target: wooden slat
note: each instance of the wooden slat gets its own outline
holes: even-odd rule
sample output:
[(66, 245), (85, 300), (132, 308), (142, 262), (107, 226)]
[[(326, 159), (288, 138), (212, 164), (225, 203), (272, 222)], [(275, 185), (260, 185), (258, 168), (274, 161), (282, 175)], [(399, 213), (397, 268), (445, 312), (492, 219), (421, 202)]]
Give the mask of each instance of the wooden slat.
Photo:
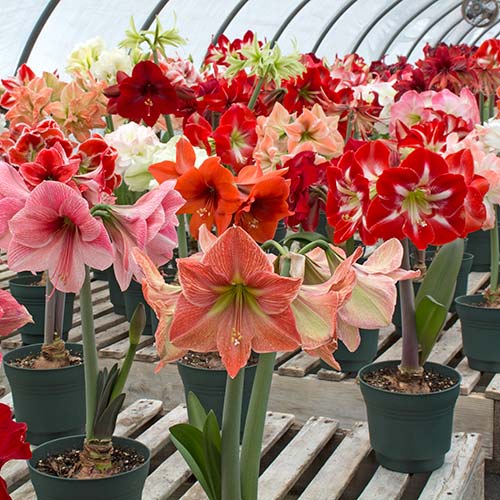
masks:
[(176, 424), (188, 422), (187, 410), (185, 405), (179, 405), (160, 419), (137, 438), (138, 441), (149, 447), (152, 456), (156, 455), (170, 440), (170, 427)]
[(101, 349), (117, 342), (123, 339), (128, 337), (129, 332), (128, 331), (129, 326), (128, 322), (124, 322), (111, 328), (96, 335), (96, 348)]
[(437, 341), (430, 354), (428, 360), (436, 363), (445, 364), (449, 363), (462, 348), (462, 340), (460, 323), (456, 323), (450, 328), (442, 333), (441, 338)]
[(309, 355), (301, 351), (296, 355), (289, 360), (282, 364), (278, 369), (278, 373), (281, 375), (293, 377), (303, 377), (309, 372), (315, 368), (320, 365), (320, 360)]
[(139, 361), (148, 362), (156, 362), (159, 360), (159, 356), (157, 352), (155, 344), (151, 344), (151, 345), (144, 347), (136, 352), (135, 360)]
[[(99, 356), (107, 358), (120, 359), (126, 356), (129, 346), (129, 341), (128, 337), (104, 348), (99, 351)], [(154, 341), (154, 337), (151, 335), (142, 335), (139, 340), (138, 349), (151, 345)]]
[(376, 471), (374, 475), (357, 500), (399, 500), (402, 496), (407, 484), (409, 480), (409, 475), (388, 470), (381, 466)]
[(329, 418), (319, 417), (311, 417), (288, 445), (263, 473), (259, 481), (258, 497), (267, 500), (282, 499), (298, 480), (303, 472), (311, 463), (335, 432), (338, 426), (338, 422)]
[(470, 295), (474, 294), (484, 286), (489, 280), (490, 276), (490, 272), (472, 272), (469, 274), (468, 281), (467, 294)]
[(337, 381), (341, 381), (346, 378), (348, 374), (347, 372), (337, 371), (333, 369), (327, 369), (321, 368), (317, 373), (318, 380), (319, 379), (324, 380)]
[[(160, 401), (143, 399), (135, 402), (119, 414), (115, 431), (115, 435), (125, 437), (130, 435), (149, 421), (161, 411), (163, 403)], [(11, 494), (12, 500), (36, 500), (36, 496), (31, 482), (27, 482)], [(17, 478), (9, 478), (14, 483), (20, 481), (28, 476), (28, 469), (26, 461), (17, 461), (23, 464), (24, 468), (18, 466), (18, 471), (21, 475)], [(2, 474), (4, 473), (4, 469), (2, 469)]]
[(488, 385), (485, 390), (485, 396), (488, 398), (496, 400), (500, 400), (500, 374), (496, 374), (492, 379)]
[(391, 325), (381, 328), (379, 332), (378, 345), (378, 350), (379, 352), (386, 347), (386, 346), (390, 341), (396, 334), (395, 327), (391, 323)]
[(482, 498), (479, 496), (464, 496), (467, 486), (473, 475), (477, 466), (478, 460), (482, 463), (481, 437), (476, 434), (466, 434), (461, 433), (453, 435), (451, 451), (445, 456), (445, 462), (442, 467), (432, 473), (419, 497), (420, 500), (469, 500)]
[[(301, 500), (315, 500), (319, 498), (323, 500), (336, 500), (340, 497), (353, 477), (361, 461), (366, 457), (370, 450), (370, 445), (368, 427), (367, 423), (357, 423), (341, 442), (333, 454), (326, 462), (308, 486), (300, 497)], [(336, 481), (331, 481), (332, 476), (336, 478)], [(325, 490), (325, 484), (329, 485)]]
[[(95, 332), (99, 333), (115, 326), (122, 323), (126, 323), (125, 317), (112, 312), (104, 316), (95, 319), (94, 324)], [(71, 338), (73, 342), (78, 342), (82, 339), (81, 324), (71, 330), (69, 333), (69, 337)]]
[(17, 348), (22, 346), (22, 342), (21, 335), (22, 334), (16, 333), (15, 334), (1, 341), (1, 344), (0, 344), (3, 349), (9, 349), (9, 350)]
[[(110, 296), (108, 287), (103, 289), (98, 291), (93, 291), (91, 296), (92, 300), (92, 303), (95, 305), (99, 304), (103, 302), (108, 302), (109, 304), (109, 298)], [(75, 299), (74, 306), (74, 310), (75, 314), (80, 312), (80, 301)]]
[(460, 373), (462, 378), (460, 390), (460, 394), (465, 395), (469, 395), (477, 384), (481, 377), (481, 373), (469, 367), (467, 359), (463, 358), (460, 362), (455, 369)]
[[(93, 303), (92, 308), (93, 315), (94, 319), (104, 316), (113, 312), (113, 307), (111, 303), (107, 301), (105, 301), (98, 303)], [(75, 328), (81, 325), (81, 317), (80, 312), (75, 312), (74, 314), (72, 327)]]
[[(293, 423), (294, 419), (294, 416), (290, 414), (286, 414), (267, 412), (261, 451), (261, 457), (265, 455)], [(206, 500), (206, 496), (200, 484), (196, 483), (182, 496), (182, 500)], [(163, 496), (164, 500), (169, 497)]]

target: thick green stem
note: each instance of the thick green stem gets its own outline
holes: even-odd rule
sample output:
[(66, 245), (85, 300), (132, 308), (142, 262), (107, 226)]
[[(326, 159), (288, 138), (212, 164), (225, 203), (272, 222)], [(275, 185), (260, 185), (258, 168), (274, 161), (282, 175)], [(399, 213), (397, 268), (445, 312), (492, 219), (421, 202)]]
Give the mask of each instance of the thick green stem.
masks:
[(178, 247), (179, 257), (182, 258), (188, 257), (188, 251), (187, 240), (185, 220), (185, 214), (180, 214), (176, 217), (178, 217), (179, 224), (177, 228), (178, 243)]
[(239, 447), (240, 439), (240, 430), (242, 401), (244, 380), (244, 369), (242, 368), (233, 380), (228, 374), (227, 379), (224, 403), (222, 427), (221, 460), (221, 496), (222, 500), (241, 500), (240, 469)]
[(98, 372), (98, 360), (95, 340), (94, 323), (92, 305), (90, 278), (89, 266), (85, 266), (85, 279), (80, 294), (81, 322), (82, 335), (85, 379), (86, 411), (86, 439), (89, 440), (93, 438), (93, 426), (97, 402), (96, 387)]
[(268, 240), (261, 245), (261, 249), (264, 251), (272, 249), (276, 249), (280, 255), (286, 255), (287, 251), (284, 247), (277, 242), (273, 240)]
[(126, 357), (120, 369), (120, 372), (110, 397), (110, 402), (112, 401), (122, 393), (127, 379), (137, 350), (138, 344), (130, 344)]
[(481, 91), (479, 94), (479, 105), (480, 119), (481, 123), (484, 123), (485, 119), (485, 96)]
[(494, 206), (494, 227), (490, 231), (490, 238), (491, 260), (491, 265), (490, 290), (493, 294), (497, 291), (498, 287), (499, 260), (500, 256), (499, 247), (499, 236), (498, 231), (497, 210), (497, 206)]
[(54, 288), (52, 283), (47, 275), (46, 283), (45, 302), (44, 330), (44, 343), (48, 345), (53, 343), (54, 339), (55, 324), (56, 308), (56, 296)]
[(248, 107), (251, 111), (254, 108), (259, 94), (264, 83), (264, 77), (261, 77), (258, 81), (254, 89), (251, 97), (248, 104)]
[[(413, 281), (411, 280), (403, 280), (399, 282), (400, 299), (402, 323), (402, 356), (400, 370), (405, 373), (410, 373), (412, 374), (421, 372), (419, 361), (418, 341), (416, 328), (415, 303)], [(402, 266), (403, 269), (410, 269), (409, 248), (409, 244), (407, 238), (403, 242), (404, 252)]]
[(114, 131), (114, 129), (113, 120), (111, 115), (107, 115), (105, 116), (106, 126), (106, 132), (109, 133)]
[(491, 95), (490, 95), (488, 99), (488, 119), (492, 118), (495, 114), (495, 94)]
[(167, 135), (168, 139), (165, 141), (162, 142), (168, 142), (174, 135), (174, 131), (171, 116), (167, 114), (164, 116), (167, 128)]
[(241, 492), (243, 500), (256, 500), (258, 497), (258, 482), (260, 467), (260, 458), (266, 413), (268, 404), (272, 380), (272, 376), (277, 353), (266, 353), (260, 354), (248, 409), (241, 452)]

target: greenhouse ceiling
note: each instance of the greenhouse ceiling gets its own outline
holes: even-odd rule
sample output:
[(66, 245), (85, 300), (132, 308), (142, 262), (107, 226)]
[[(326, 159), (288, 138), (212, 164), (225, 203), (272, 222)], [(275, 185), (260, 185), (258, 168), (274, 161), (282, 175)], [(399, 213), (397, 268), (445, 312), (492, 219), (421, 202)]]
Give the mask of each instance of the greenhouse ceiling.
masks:
[[(109, 47), (114, 46), (122, 37), (132, 15), (137, 26), (147, 28), (158, 15), (165, 28), (176, 22), (183, 36), (189, 40), (188, 48), (196, 62), (200, 62), (213, 36), (224, 32), (229, 38), (241, 36), (248, 28), (255, 31), (260, 38), (277, 39), (285, 50), (295, 42), (301, 51), (314, 51), (320, 56), (332, 57), (356, 51), (369, 60), (377, 59), (386, 54), (389, 62), (399, 54), (408, 55), (411, 61), (417, 59), (426, 43), (435, 44), (439, 42), (476, 44), (482, 40), (500, 36), (500, 20), (496, 16), (497, 1), (465, 1), (473, 9), (485, 9), (492, 13), (487, 27), (476, 27), (465, 21), (462, 15), (464, 0), (214, 0), (210, 1), (192, 0), (85, 0), (0, 0), (3, 20), (0, 42), (0, 75), (12, 74), (21, 62), (28, 62), (34, 71), (64, 69), (66, 57), (75, 45), (95, 36), (102, 36)], [(180, 48), (179, 55), (187, 56), (186, 49)]]

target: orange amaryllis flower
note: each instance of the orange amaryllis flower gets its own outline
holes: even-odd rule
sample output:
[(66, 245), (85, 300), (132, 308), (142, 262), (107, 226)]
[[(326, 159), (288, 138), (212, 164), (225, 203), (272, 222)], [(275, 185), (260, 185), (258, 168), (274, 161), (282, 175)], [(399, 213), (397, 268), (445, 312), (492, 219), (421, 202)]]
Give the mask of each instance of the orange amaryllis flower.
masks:
[(132, 251), (135, 261), (144, 275), (142, 278), (142, 288), (144, 296), (147, 302), (153, 309), (159, 321), (155, 334), (156, 346), (160, 361), (155, 370), (157, 372), (167, 363), (177, 360), (186, 353), (186, 349), (178, 349), (171, 343), (169, 333), (173, 315), (177, 301), (181, 291), (181, 286), (167, 284), (155, 265), (149, 257), (138, 248), (136, 246)]
[(155, 179), (160, 183), (170, 180), (175, 180), (190, 169), (195, 167), (196, 157), (195, 150), (188, 140), (183, 137), (181, 137), (176, 144), (176, 162), (167, 160), (157, 163), (151, 165), (148, 169)]
[(233, 174), (227, 169), (221, 165), (218, 157), (211, 157), (204, 161), (199, 168), (189, 168), (183, 175), (178, 178), (175, 189), (182, 195), (187, 203), (177, 212), (191, 214), (190, 229), (192, 235), (197, 239), (199, 229), (202, 224), (206, 224), (211, 229), (215, 223), (219, 235), (230, 225), (232, 215), (236, 212), (242, 201), (235, 182)]
[(179, 278), (182, 288), (177, 304), (169, 334), (171, 342), (178, 348), (202, 352), (218, 351), (229, 375), (234, 378), (242, 367), (246, 365), (252, 349), (258, 353), (295, 350), (300, 344), (300, 339), (290, 305), (297, 295), (301, 284), (301, 279), (281, 277), (275, 273), (265, 254), (247, 233), (239, 227), (231, 227), (217, 239), (200, 260), (188, 258), (178, 260)]

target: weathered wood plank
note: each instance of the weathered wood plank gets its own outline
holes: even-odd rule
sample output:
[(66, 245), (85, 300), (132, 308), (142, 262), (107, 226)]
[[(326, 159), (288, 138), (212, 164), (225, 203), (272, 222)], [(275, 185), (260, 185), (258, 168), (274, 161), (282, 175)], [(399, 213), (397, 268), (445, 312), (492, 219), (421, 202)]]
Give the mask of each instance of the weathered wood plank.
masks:
[[(294, 415), (269, 412), (267, 412), (261, 451), (261, 457), (265, 455), (293, 423), (294, 419)], [(198, 482), (196, 483), (182, 496), (182, 500), (206, 500), (206, 495)], [(161, 498), (168, 498), (167, 495)]]
[[(478, 485), (469, 485), (469, 481), (475, 480), (474, 474), (484, 461), (482, 460), (481, 437), (476, 434), (466, 434), (461, 433), (453, 435), (451, 450), (447, 453), (443, 466), (432, 473), (428, 481), (419, 496), (420, 500), (441, 500), (445, 498), (451, 500), (458, 500), (479, 499), (484, 497), (484, 491), (481, 493), (482, 488), (480, 479)], [(480, 495), (476, 496), (464, 496), (465, 491), (470, 491), (470, 486)]]
[(14, 333), (14, 334), (8, 337), (3, 339), (0, 344), (3, 349), (11, 350), (22, 346), (22, 342), (21, 335), (20, 333)]
[(319, 417), (311, 417), (288, 445), (263, 473), (259, 480), (258, 497), (264, 499), (269, 500), (282, 499), (298, 480), (303, 472), (311, 463), (335, 432), (338, 426), (338, 422), (329, 418)]
[(460, 390), (460, 394), (467, 395), (471, 393), (474, 388), (477, 384), (481, 377), (481, 373), (469, 367), (468, 363), (466, 358), (463, 358), (460, 362), (455, 369), (460, 373), (462, 378)]
[[(115, 343), (103, 348), (99, 350), (99, 356), (108, 358), (119, 359), (123, 358), (127, 353), (129, 346), (129, 341), (128, 337)], [(145, 347), (154, 343), (154, 337), (151, 335), (141, 335), (138, 345), (138, 349)]]
[(485, 390), (485, 396), (488, 398), (496, 400), (500, 400), (500, 374), (496, 374), (492, 379), (488, 385)]
[(128, 338), (128, 330), (129, 326), (128, 321), (117, 325), (111, 328), (96, 335), (96, 348), (101, 349), (117, 342), (125, 338)]
[[(370, 450), (370, 443), (367, 423), (357, 423), (342, 441), (311, 482), (300, 497), (301, 500), (315, 500), (319, 498), (323, 500), (335, 500), (339, 498), (347, 487), (362, 460), (366, 457)], [(336, 481), (331, 481), (331, 477), (335, 477)], [(328, 484), (328, 488), (325, 488), (325, 484)]]
[[(101, 290), (93, 291), (91, 295), (93, 305), (99, 304), (103, 302), (109, 302), (109, 298), (110, 296), (109, 292), (109, 288), (106, 287)], [(75, 298), (74, 307), (74, 313), (76, 314), (80, 312), (80, 300)]]
[(409, 480), (409, 475), (388, 470), (381, 466), (376, 471), (374, 475), (357, 500), (399, 500), (402, 496), (407, 484)]
[(477, 291), (484, 287), (484, 286), (489, 280), (490, 276), (490, 272), (471, 272), (469, 275), (468, 281), (467, 294), (470, 295), (477, 293)]
[(144, 347), (136, 352), (135, 360), (140, 361), (153, 363), (159, 361), (159, 356), (157, 352), (155, 344), (151, 344), (151, 345)]
[(278, 368), (278, 373), (281, 375), (293, 377), (303, 377), (309, 372), (321, 364), (319, 359), (311, 356), (300, 350), (300, 352), (284, 363)]
[[(104, 316), (113, 312), (113, 307), (111, 303), (107, 301), (104, 301), (99, 303), (93, 303), (92, 310), (94, 319)], [(81, 316), (79, 311), (74, 313), (73, 322), (72, 328), (75, 328), (81, 325)]]
[(333, 369), (327, 369), (321, 368), (317, 373), (317, 375), (318, 379), (322, 380), (337, 381), (341, 381), (346, 378), (348, 374), (347, 372), (337, 371)]
[[(115, 326), (122, 323), (126, 323), (126, 317), (111, 312), (101, 317), (95, 319), (94, 324), (95, 332), (99, 333)], [(81, 325), (80, 325), (70, 330), (69, 335), (73, 342), (79, 342), (82, 337)]]

